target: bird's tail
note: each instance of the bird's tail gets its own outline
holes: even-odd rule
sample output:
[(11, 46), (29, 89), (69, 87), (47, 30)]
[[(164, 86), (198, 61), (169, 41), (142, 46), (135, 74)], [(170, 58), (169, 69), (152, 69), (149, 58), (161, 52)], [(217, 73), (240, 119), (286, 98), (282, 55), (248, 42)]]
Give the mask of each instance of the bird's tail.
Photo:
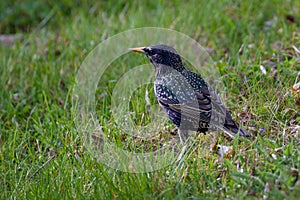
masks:
[(252, 134), (248, 132), (244, 129), (236, 122), (233, 120), (231, 115), (229, 111), (226, 111), (225, 124), (224, 122), (223, 130), (229, 134), (230, 134), (230, 136), (234, 137), (234, 135), (239, 134), (239, 136), (248, 137), (252, 137)]

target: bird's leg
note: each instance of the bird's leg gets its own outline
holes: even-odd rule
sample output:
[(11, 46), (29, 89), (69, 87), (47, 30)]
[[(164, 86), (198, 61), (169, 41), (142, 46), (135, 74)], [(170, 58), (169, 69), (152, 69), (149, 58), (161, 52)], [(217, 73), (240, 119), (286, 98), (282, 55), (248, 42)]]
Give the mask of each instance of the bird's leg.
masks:
[(184, 145), (188, 137), (188, 130), (178, 129), (178, 132), (181, 144)]
[(181, 143), (183, 147), (177, 159), (177, 162), (180, 161), (184, 154), (185, 154), (187, 146), (186, 142), (188, 138), (188, 130), (180, 129), (179, 127), (178, 132), (180, 140)]

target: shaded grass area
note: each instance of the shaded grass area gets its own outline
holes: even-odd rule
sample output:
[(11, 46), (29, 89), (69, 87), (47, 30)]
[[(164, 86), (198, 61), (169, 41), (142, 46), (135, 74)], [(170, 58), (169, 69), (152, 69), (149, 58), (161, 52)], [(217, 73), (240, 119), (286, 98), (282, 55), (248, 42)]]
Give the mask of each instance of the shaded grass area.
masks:
[[(299, 170), (300, 165), (299, 146), (299, 94), (292, 93), (290, 89), (299, 78), (300, 64), (300, 9), (300, 3), (296, 1), (262, 1), (254, 0), (250, 2), (238, 1), (189, 1), (183, 4), (179, 1), (168, 2), (140, 1), (131, 2), (125, 1), (99, 3), (63, 1), (61, 4), (49, 3), (18, 2), (1, 4), (0, 34), (19, 34), (10, 46), (0, 44), (0, 178), (1, 198), (51, 198), (55, 199), (68, 198), (178, 198), (263, 198), (299, 198), (300, 189)], [(209, 50), (226, 86), (226, 104), (232, 110), (232, 114), (244, 124), (245, 128), (254, 134), (254, 138), (231, 141), (221, 135), (215, 142), (208, 135), (195, 138), (196, 146), (180, 163), (176, 162), (163, 169), (149, 173), (133, 174), (114, 170), (99, 162), (87, 152), (82, 140), (76, 129), (71, 111), (71, 93), (76, 73), (85, 57), (98, 43), (119, 32), (144, 26), (154, 26), (170, 28), (189, 35)], [(103, 83), (99, 84), (97, 94), (97, 107), (99, 119), (106, 133), (110, 134), (121, 147), (137, 151), (150, 150), (143, 141), (125, 138), (116, 125), (110, 111), (111, 95), (116, 80), (142, 58), (135, 55), (126, 55), (113, 63), (105, 73)], [(148, 123), (150, 119), (141, 115), (145, 110), (145, 87), (134, 95), (132, 102), (136, 123), (141, 124)], [(229, 157), (221, 158), (214, 152), (209, 152), (210, 143), (232, 146), (233, 150)], [(165, 129), (158, 133), (161, 144), (169, 139), (172, 126), (168, 122)], [(150, 86), (148, 86), (151, 103), (156, 103)], [(261, 65), (265, 68), (267, 73), (262, 74)]]

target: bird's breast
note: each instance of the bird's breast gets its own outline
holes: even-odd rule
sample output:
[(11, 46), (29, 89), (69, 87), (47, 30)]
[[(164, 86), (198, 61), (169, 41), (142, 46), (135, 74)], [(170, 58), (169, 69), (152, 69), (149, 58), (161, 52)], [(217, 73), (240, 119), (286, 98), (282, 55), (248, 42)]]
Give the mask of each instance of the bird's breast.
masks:
[(195, 101), (196, 103), (196, 98), (194, 89), (187, 79), (179, 73), (178, 74), (174, 73), (176, 74), (171, 74), (161, 77), (157, 77), (154, 83), (154, 88), (156, 97), (159, 98), (164, 98), (175, 99), (180, 103)]

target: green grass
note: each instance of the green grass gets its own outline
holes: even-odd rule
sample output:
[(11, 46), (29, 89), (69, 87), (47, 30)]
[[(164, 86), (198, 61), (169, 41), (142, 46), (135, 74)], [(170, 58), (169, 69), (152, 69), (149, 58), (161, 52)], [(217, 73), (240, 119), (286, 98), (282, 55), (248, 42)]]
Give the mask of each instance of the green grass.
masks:
[[(24, 2), (3, 3), (0, 7), (0, 34), (17, 34), (14, 43), (8, 46), (0, 44), (0, 199), (32, 199), (36, 198), (53, 199), (131, 199), (135, 198), (178, 199), (190, 198), (229, 199), (261, 199), (265, 197), (272, 199), (300, 199), (300, 175), (299, 130), (294, 129), (300, 124), (299, 96), (290, 90), (296, 80), (300, 81), (300, 54), (295, 50), (300, 48), (300, 1), (281, 1), (277, 0), (265, 1), (195, 1), (191, 0), (183, 4), (179, 1), (170, 2), (160, 1), (124, 1), (100, 3), (62, 1), (60, 4)], [(71, 98), (76, 74), (83, 60), (96, 45), (111, 36), (128, 29), (151, 26), (169, 28), (186, 34), (198, 41), (201, 45), (212, 50), (211, 55), (226, 85), (226, 105), (231, 109), (233, 116), (241, 121), (247, 130), (251, 131), (255, 136), (251, 139), (230, 140), (222, 136), (216, 138), (216, 144), (234, 146), (231, 156), (223, 159), (208, 149), (212, 144), (211, 135), (194, 138), (194, 148), (179, 162), (175, 162), (164, 168), (150, 173), (127, 173), (115, 170), (97, 161), (88, 152), (75, 126)], [(146, 60), (137, 55), (129, 54), (122, 57), (111, 64), (97, 90), (97, 114), (105, 132), (111, 135), (114, 142), (121, 147), (134, 151), (145, 151), (153, 148), (153, 144), (129, 137), (125, 139), (118, 129), (110, 112), (111, 95), (117, 79), (134, 64)], [(135, 124), (149, 124), (144, 96), (146, 88), (142, 88), (134, 93), (131, 103)], [(173, 137), (169, 133), (173, 127), (168, 121), (165, 127), (159, 134), (164, 143)], [(151, 103), (155, 103), (151, 86), (148, 86)], [(260, 64), (266, 68), (267, 75), (261, 73)], [(265, 132), (259, 133), (263, 127)]]

